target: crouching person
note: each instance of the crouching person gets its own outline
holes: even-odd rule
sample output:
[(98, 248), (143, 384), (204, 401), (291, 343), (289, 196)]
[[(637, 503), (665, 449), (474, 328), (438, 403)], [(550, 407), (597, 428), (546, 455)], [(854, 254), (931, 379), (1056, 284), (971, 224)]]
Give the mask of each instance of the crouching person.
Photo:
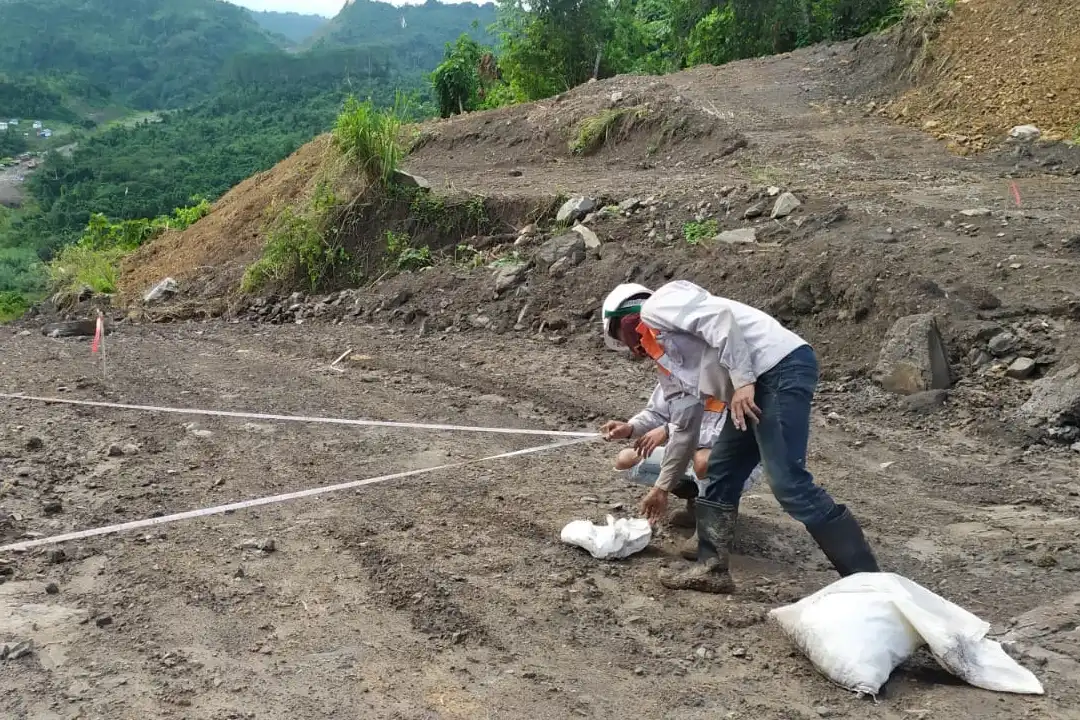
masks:
[[(627, 480), (653, 488), (659, 479), (665, 456), (665, 446), (679, 430), (673, 419), (672, 404), (667, 397), (662, 383), (658, 383), (652, 393), (646, 407), (627, 421), (608, 421), (600, 430), (607, 440), (635, 439), (634, 447), (621, 450), (616, 458), (615, 469), (626, 474)], [(727, 421), (728, 413), (721, 403), (701, 409), (701, 420), (693, 455), (688, 467), (681, 468), (669, 491), (677, 497), (686, 501), (686, 507), (675, 511), (668, 520), (675, 526), (696, 528), (695, 499), (704, 493), (704, 486), (711, 449)], [(696, 558), (697, 538), (695, 534), (681, 552), (685, 557)], [(762, 472), (759, 465), (745, 483), (744, 490), (750, 488)], [(689, 404), (684, 394), (674, 390), (675, 404)], [(696, 404), (696, 397), (689, 401)]]

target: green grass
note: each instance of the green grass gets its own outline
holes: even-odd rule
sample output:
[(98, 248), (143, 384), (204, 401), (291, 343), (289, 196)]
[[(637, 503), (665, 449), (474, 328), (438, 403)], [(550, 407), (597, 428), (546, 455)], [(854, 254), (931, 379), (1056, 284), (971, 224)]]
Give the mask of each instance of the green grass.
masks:
[(404, 111), (400, 103), (391, 109), (378, 109), (369, 100), (361, 103), (351, 97), (336, 122), (333, 132), (334, 141), (346, 161), (358, 168), (370, 182), (386, 186), (404, 154), (399, 138)]
[(271, 284), (291, 283), (301, 275), (306, 279), (309, 289), (313, 291), (340, 266), (349, 261), (349, 257), (345, 250), (334, 242), (329, 227), (339, 201), (326, 184), (318, 188), (309, 204), (299, 210), (287, 206), (275, 219), (266, 230), (267, 240), (261, 258), (246, 269), (241, 285), (241, 292), (254, 293)]
[(75, 291), (85, 286), (90, 288), (96, 293), (110, 294), (115, 292), (118, 286), (121, 261), (133, 250), (120, 247), (96, 249), (80, 244), (66, 246), (48, 266), (50, 285), (57, 291)]
[(698, 245), (716, 236), (719, 232), (718, 222), (714, 219), (710, 219), (700, 222), (689, 222), (684, 225), (683, 230), (684, 240), (691, 245)]
[(209, 213), (211, 208), (209, 201), (201, 200), (191, 207), (177, 208), (171, 215), (155, 218), (111, 222), (102, 214), (93, 214), (79, 241), (65, 247), (46, 267), (50, 286), (55, 291), (77, 292), (84, 287), (89, 287), (96, 293), (111, 294), (117, 291), (122, 260), (146, 243), (151, 241), (169, 229), (183, 230)]
[(591, 154), (597, 151), (602, 147), (614, 136), (626, 128), (636, 120), (645, 116), (645, 108), (635, 107), (607, 109), (598, 114), (584, 119), (579, 124), (574, 136), (569, 143), (569, 149), (572, 154), (582, 156)]

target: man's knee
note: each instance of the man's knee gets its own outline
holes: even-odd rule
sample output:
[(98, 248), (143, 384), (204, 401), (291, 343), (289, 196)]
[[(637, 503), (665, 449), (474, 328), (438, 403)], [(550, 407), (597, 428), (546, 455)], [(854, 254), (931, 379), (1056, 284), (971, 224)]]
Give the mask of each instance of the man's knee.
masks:
[(693, 469), (695, 476), (699, 479), (704, 479), (707, 475), (710, 453), (709, 449), (703, 449), (696, 452), (693, 459)]
[(626, 470), (631, 468), (636, 465), (639, 459), (636, 452), (630, 448), (625, 448), (619, 452), (616, 458), (615, 467), (618, 470)]
[(808, 527), (824, 522), (830, 515), (835, 507), (835, 500), (822, 488), (816, 484), (810, 472), (798, 465), (789, 465), (775, 470), (766, 465), (765, 473), (772, 491), (777, 500), (785, 512), (794, 519)]

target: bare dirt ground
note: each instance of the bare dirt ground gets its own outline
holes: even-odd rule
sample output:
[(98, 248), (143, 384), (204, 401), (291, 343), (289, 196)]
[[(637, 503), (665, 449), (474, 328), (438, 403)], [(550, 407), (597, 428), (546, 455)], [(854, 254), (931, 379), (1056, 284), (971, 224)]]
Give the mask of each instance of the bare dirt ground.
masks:
[[(814, 419), (810, 464), (825, 485), (860, 516), (886, 568), (904, 574), (1008, 631), (1012, 622), (1040, 647), (1024, 657), (1048, 689), (1041, 699), (998, 695), (959, 685), (921, 655), (895, 674), (879, 703), (854, 698), (825, 681), (766, 618), (766, 612), (836, 579), (807, 535), (782, 514), (764, 487), (747, 497), (734, 571), (741, 590), (730, 599), (665, 591), (654, 572), (675, 557), (670, 531), (628, 562), (600, 563), (558, 541), (560, 527), (572, 519), (631, 513), (638, 494), (609, 471), (615, 448), (594, 444), (221, 516), (1, 558), (0, 642), (34, 641), (35, 652), (4, 663), (3, 714), (16, 718), (545, 718), (592, 717), (749, 718), (1080, 718), (1076, 599), (1080, 590), (1080, 454), (1063, 445), (1019, 443), (1009, 434), (1033, 386), (975, 358), (991, 337), (1007, 329), (1047, 376), (1075, 362), (1080, 301), (1080, 183), (1052, 146), (961, 159), (927, 134), (888, 123), (861, 96), (888, 74), (893, 49), (881, 38), (658, 78), (618, 78), (577, 89), (557, 100), (437, 123), (406, 165), (439, 186), (505, 198), (581, 193), (613, 202), (638, 197), (644, 206), (589, 221), (604, 245), (561, 275), (530, 268), (516, 288), (496, 294), (491, 270), (443, 266), (390, 279), (343, 299), (270, 298), (247, 314), (270, 322), (120, 323), (109, 344), (110, 380), (102, 382), (84, 341), (43, 338), (33, 323), (2, 338), (0, 390), (154, 404), (465, 424), (580, 429), (636, 411), (653, 385), (650, 370), (602, 351), (595, 329), (600, 298), (617, 281), (689, 277), (727, 295), (768, 308), (816, 345), (827, 371)], [(481, 456), (534, 444), (529, 438), (341, 428), (136, 414), (0, 403), (0, 475), (6, 539), (94, 526)], [(944, 404), (919, 405), (883, 392), (868, 379), (883, 336), (896, 317), (930, 310), (941, 317), (957, 383)], [(651, 97), (682, 131), (648, 126), (588, 158), (569, 157), (563, 132), (544, 135), (558, 117), (571, 122), (609, 104), (649, 102)], [(758, 245), (692, 247), (681, 240), (682, 225), (698, 217), (758, 230)], [(743, 216), (771, 184), (797, 193), (804, 206), (783, 222)], [(349, 346), (370, 357), (339, 374), (324, 367)], [(227, 264), (222, 254), (205, 263), (195, 247), (184, 268)], [(512, 248), (529, 258), (543, 237)], [(269, 538), (275, 551), (252, 549)]]
[[(1040, 699), (996, 695), (958, 685), (922, 657), (892, 678), (882, 703), (854, 699), (822, 679), (765, 618), (767, 610), (831, 582), (833, 575), (804, 532), (783, 516), (763, 487), (750, 495), (735, 570), (742, 590), (731, 598), (667, 592), (654, 581), (655, 569), (675, 556), (669, 538), (629, 562), (599, 563), (557, 541), (564, 522), (628, 511), (638, 494), (609, 472), (612, 447), (592, 445), (413, 478), (334, 495), (8, 556), (0, 628), (5, 639), (34, 640), (35, 654), (5, 663), (5, 718), (426, 718), (622, 716), (787, 718), (944, 716), (996, 718), (1076, 716), (1077, 674), (1036, 668), (1050, 692)], [(5, 340), (2, 390), (165, 405), (573, 430), (636, 408), (649, 386), (649, 369), (528, 340), (423, 340), (377, 328), (321, 329), (211, 325), (126, 328), (110, 338), (111, 378), (102, 383), (85, 343), (22, 335)], [(812, 462), (823, 484), (856, 507), (888, 568), (904, 573), (1005, 628), (1008, 619), (1080, 590), (1076, 460), (985, 445), (950, 428), (898, 422), (874, 388), (828, 386), (815, 419)], [(49, 534), (448, 462), (538, 444), (541, 440), (138, 414), (4, 402), (1, 443), (7, 540), (28, 531)], [(325, 369), (347, 343), (372, 358), (339, 374)], [(1058, 651), (1079, 657), (1073, 623), (1055, 630)], [(243, 545), (273, 539), (271, 554)]]

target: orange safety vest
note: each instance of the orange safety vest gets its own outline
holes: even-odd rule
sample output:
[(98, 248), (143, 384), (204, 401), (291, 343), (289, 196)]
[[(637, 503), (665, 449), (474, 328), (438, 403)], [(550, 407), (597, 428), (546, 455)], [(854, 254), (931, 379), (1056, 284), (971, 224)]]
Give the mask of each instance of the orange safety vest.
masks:
[[(666, 354), (658, 339), (656, 332), (642, 321), (637, 325), (636, 330), (640, 337), (641, 347), (654, 361), (659, 371), (666, 375), (671, 375), (670, 371), (660, 361)], [(704, 409), (709, 412), (722, 413), (726, 408), (726, 403), (710, 395), (704, 395)]]

